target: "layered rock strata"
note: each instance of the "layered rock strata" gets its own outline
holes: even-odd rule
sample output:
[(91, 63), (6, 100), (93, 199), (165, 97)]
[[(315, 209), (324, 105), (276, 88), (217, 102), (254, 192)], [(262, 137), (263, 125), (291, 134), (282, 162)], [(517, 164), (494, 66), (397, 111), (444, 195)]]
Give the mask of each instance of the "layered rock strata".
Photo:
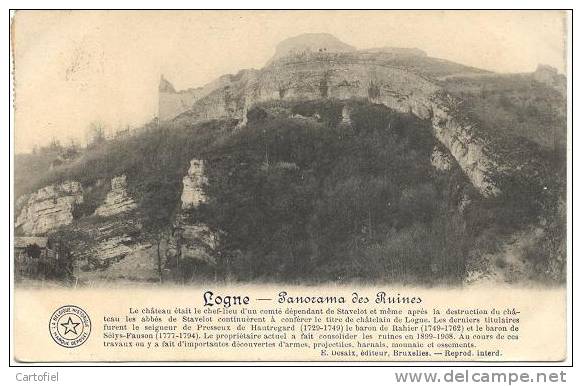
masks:
[(202, 203), (206, 201), (206, 196), (204, 192), (204, 187), (208, 182), (204, 172), (204, 160), (192, 159), (187, 174), (183, 179), (183, 190), (181, 196), (181, 205), (182, 209), (196, 208)]
[(67, 225), (73, 222), (75, 206), (83, 202), (83, 190), (81, 184), (75, 181), (67, 181), (60, 184), (49, 185), (41, 189), (34, 193), (22, 197), (16, 205), (21, 207), (20, 213), (16, 221), (15, 226), (21, 229), (24, 234), (29, 235), (44, 235), (64, 225)]
[(107, 195), (104, 201), (95, 211), (95, 215), (103, 217), (106, 217), (133, 210), (137, 207), (137, 205), (127, 192), (127, 184), (125, 175), (121, 175), (113, 178), (111, 181), (111, 190)]
[[(447, 93), (433, 80), (414, 71), (384, 62), (380, 54), (353, 52), (319, 53), (308, 55), (282, 57), (261, 70), (243, 70), (227, 84), (216, 88), (193, 104), (189, 113), (194, 119), (236, 118), (243, 122), (249, 107), (257, 103), (275, 100), (310, 100), (328, 98), (343, 100), (354, 98), (367, 99), (373, 103), (381, 104), (401, 112), (409, 112), (422, 119), (431, 120), (434, 135), (451, 154), (472, 183), (483, 196), (493, 196), (498, 194), (499, 190), (490, 179), (490, 174), (497, 167), (487, 154), (488, 141), (479, 135), (475, 123), (462, 114), (458, 107), (461, 101)], [(349, 121), (347, 110), (342, 116), (342, 121)]]

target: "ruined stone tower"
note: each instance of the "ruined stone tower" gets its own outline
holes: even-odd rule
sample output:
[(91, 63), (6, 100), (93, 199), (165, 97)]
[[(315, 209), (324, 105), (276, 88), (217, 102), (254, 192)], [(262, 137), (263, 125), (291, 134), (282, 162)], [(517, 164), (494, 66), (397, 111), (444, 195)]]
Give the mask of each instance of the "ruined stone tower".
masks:
[(173, 85), (161, 74), (158, 92), (159, 97), (158, 112), (158, 117), (160, 122), (168, 121), (176, 117), (186, 111), (190, 110), (193, 104), (199, 99), (200, 95), (199, 90), (195, 89), (191, 89), (180, 91), (176, 91)]

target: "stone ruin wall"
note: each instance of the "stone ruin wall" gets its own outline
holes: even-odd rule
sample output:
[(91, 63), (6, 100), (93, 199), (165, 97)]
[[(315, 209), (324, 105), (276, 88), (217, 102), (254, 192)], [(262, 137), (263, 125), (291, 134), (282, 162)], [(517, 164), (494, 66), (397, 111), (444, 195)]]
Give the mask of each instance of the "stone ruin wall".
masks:
[(191, 109), (192, 105), (200, 98), (200, 92), (197, 90), (188, 90), (177, 92), (167, 91), (160, 91), (159, 96), (158, 117), (160, 122), (168, 121), (185, 112)]

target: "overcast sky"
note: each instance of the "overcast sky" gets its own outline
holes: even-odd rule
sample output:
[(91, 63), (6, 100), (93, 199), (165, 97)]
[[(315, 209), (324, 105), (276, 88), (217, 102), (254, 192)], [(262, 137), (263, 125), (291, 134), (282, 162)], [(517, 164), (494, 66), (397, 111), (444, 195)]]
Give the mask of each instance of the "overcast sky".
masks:
[(532, 72), (539, 63), (552, 65), (565, 74), (564, 14), (557, 12), (402, 12), (395, 11), (375, 12), (243, 12), (201, 12), (149, 11), (134, 12), (46, 11), (17, 13), (13, 22), (15, 73), (15, 144), (17, 152), (30, 151), (34, 145), (46, 145), (53, 137), (65, 142), (74, 139), (81, 143), (85, 141), (86, 128), (91, 122), (100, 121), (112, 130), (125, 125), (139, 125), (156, 116), (158, 82), (161, 73), (179, 89), (200, 86), (225, 73), (234, 73), (243, 68), (261, 68), (273, 54), (277, 43), (286, 38), (308, 32), (326, 32), (359, 49), (385, 46), (421, 48), (431, 56), (499, 72)]

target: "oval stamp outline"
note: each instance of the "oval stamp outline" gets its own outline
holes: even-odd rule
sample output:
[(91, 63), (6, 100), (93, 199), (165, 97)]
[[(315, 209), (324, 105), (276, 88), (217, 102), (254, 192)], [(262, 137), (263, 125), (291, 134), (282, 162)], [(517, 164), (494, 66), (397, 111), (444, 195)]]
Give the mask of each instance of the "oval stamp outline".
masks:
[[(79, 306), (73, 305), (65, 305), (56, 309), (51, 316), (49, 320), (49, 333), (54, 342), (60, 346), (66, 348), (75, 348), (80, 346), (86, 342), (90, 335), (91, 331), (91, 320), (87, 312)], [(68, 332), (72, 332), (76, 335), (72, 338), (65, 337), (59, 330), (59, 326), (65, 327), (65, 336)], [(61, 320), (68, 315), (69, 316), (66, 320), (66, 323), (61, 323)], [(72, 316), (75, 316), (78, 323), (74, 323)], [(77, 333), (77, 327), (81, 327), (81, 329)]]

